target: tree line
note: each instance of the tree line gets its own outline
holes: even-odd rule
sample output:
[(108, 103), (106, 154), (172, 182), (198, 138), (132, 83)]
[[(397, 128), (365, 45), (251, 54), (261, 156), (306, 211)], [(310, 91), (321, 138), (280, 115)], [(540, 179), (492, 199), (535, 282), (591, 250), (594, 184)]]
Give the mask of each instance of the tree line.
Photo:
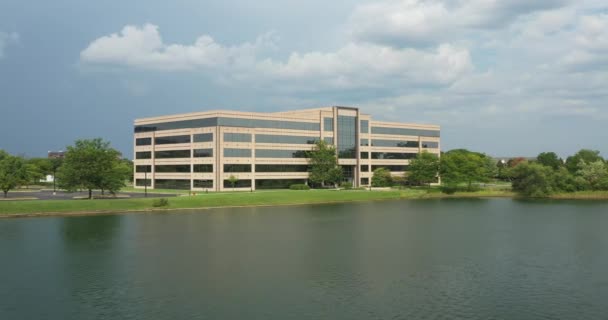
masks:
[(69, 191), (84, 190), (88, 191), (88, 198), (92, 198), (92, 190), (101, 190), (103, 195), (106, 191), (114, 194), (126, 185), (126, 181), (133, 178), (133, 166), (130, 160), (122, 158), (120, 152), (112, 148), (108, 142), (99, 138), (88, 140), (78, 140), (72, 145), (67, 147), (63, 158), (28, 158), (17, 155), (11, 155), (0, 149), (0, 189), (6, 198), (9, 191), (22, 187), (32, 185), (39, 185), (41, 180), (47, 175), (52, 175), (59, 188)]

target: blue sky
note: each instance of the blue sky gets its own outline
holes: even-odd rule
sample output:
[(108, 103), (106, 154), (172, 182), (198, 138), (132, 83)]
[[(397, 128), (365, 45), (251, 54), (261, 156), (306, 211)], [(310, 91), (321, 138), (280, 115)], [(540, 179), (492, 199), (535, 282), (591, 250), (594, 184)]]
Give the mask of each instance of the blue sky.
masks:
[(130, 158), (132, 151), (132, 123), (134, 118), (224, 108), (254, 111), (273, 111), (333, 105), (356, 105), (377, 119), (438, 124), (442, 126), (442, 149), (466, 148), (498, 156), (533, 156), (542, 151), (554, 151), (564, 156), (584, 147), (599, 150), (608, 157), (608, 4), (603, 0), (470, 0), (302, 1), (190, 0), (160, 1), (3, 0), (0, 4), (0, 149), (29, 156), (44, 156), (48, 150), (59, 150), (79, 138), (103, 137)]

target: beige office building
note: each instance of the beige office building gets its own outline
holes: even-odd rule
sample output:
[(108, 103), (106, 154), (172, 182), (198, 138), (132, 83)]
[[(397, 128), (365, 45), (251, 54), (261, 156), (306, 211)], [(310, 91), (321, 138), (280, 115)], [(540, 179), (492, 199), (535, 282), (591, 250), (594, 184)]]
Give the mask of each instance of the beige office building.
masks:
[(353, 183), (354, 187), (370, 185), (373, 170), (380, 167), (388, 168), (394, 176), (406, 174), (410, 159), (423, 150), (440, 154), (440, 128), (436, 125), (427, 125), (374, 121), (370, 115), (361, 113), (357, 108), (335, 106), (322, 108), (273, 113), (263, 113), (228, 111), (210, 111), (139, 119), (135, 120), (134, 149), (135, 185), (142, 188), (147, 184), (149, 188), (166, 189), (189, 189), (199, 191), (214, 191), (233, 190), (229, 177), (233, 176), (238, 179), (235, 186), (236, 190), (287, 188), (291, 185), (306, 183), (308, 178), (308, 162), (306, 151), (312, 150), (316, 142), (322, 139), (336, 147), (339, 163), (343, 168), (345, 180)]

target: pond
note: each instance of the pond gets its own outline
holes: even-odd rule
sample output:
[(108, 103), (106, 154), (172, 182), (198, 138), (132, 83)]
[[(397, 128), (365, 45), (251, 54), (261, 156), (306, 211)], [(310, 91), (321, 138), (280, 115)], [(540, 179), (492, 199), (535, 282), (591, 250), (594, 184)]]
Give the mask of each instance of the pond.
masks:
[(395, 201), (281, 207), (239, 208), (148, 214), (10, 219), (0, 219), (0, 319), (436, 319), (601, 319), (608, 314), (608, 202), (544, 201), (523, 201), (507, 199), (446, 199)]

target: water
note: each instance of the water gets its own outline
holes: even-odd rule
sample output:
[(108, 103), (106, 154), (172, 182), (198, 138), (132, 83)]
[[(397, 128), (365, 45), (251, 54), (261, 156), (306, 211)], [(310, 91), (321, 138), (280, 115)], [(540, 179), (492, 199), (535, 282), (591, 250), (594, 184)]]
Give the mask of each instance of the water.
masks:
[(608, 318), (608, 202), (534, 202), (492, 199), (488, 200), (431, 200), (286, 207), (225, 209), (183, 213), (17, 219), (0, 219), (0, 319), (603, 319)]

